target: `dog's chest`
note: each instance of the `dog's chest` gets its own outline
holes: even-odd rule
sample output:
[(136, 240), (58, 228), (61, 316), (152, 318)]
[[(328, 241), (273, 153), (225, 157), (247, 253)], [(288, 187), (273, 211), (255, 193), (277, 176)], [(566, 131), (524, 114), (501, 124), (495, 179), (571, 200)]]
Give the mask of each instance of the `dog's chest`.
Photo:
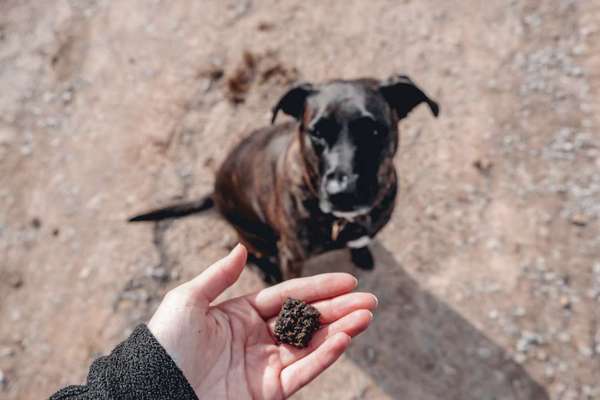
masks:
[(322, 215), (301, 222), (298, 234), (298, 238), (308, 254), (316, 254), (346, 247), (347, 243), (372, 234), (370, 216), (366, 215), (353, 221), (338, 218), (328, 215)]

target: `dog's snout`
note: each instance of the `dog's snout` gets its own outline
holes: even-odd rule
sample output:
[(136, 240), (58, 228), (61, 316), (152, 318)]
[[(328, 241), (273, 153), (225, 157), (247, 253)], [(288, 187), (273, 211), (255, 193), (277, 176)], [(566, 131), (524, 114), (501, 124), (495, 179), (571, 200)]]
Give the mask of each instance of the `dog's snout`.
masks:
[(343, 171), (337, 170), (336, 171), (332, 171), (326, 175), (326, 190), (329, 195), (332, 196), (349, 193), (353, 192), (355, 189), (356, 177)]

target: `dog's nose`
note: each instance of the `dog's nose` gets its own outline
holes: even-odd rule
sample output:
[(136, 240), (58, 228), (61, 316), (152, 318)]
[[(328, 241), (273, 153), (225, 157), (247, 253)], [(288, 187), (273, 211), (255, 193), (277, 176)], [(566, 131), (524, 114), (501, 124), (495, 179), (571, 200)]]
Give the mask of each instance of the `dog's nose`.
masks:
[(354, 192), (356, 184), (356, 176), (346, 173), (342, 171), (336, 170), (337, 171), (332, 171), (326, 175), (326, 190), (328, 195), (331, 196), (346, 194)]

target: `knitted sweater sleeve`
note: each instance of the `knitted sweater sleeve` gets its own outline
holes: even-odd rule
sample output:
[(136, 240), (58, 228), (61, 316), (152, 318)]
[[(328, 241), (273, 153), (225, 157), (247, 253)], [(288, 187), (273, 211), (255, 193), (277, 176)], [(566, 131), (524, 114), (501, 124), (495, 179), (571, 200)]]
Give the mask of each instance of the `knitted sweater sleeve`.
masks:
[(99, 399), (154, 399), (158, 400), (163, 399), (199, 400), (181, 371), (145, 325), (139, 325), (133, 332), (130, 337), (120, 344), (107, 356), (101, 357), (94, 361), (90, 368), (86, 384), (79, 386), (70, 386), (62, 389), (50, 397), (51, 400), (68, 399), (78, 400)]

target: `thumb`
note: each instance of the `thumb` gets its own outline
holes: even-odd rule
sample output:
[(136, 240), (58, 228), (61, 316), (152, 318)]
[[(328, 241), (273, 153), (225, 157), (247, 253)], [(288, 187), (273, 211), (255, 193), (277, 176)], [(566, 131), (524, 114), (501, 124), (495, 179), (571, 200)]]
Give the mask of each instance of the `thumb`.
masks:
[(214, 263), (203, 272), (192, 280), (189, 283), (194, 295), (209, 303), (216, 299), (222, 292), (237, 281), (245, 265), (247, 257), (247, 249), (239, 243), (227, 256)]

